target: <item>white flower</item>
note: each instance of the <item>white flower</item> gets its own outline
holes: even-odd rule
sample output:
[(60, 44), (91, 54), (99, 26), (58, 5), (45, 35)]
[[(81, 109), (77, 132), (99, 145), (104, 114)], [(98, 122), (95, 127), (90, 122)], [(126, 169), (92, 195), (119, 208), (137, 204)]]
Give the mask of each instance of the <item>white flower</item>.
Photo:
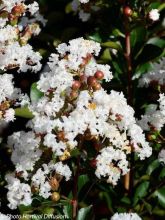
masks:
[(21, 205), (21, 204), (26, 206), (31, 204), (32, 201), (31, 196), (31, 189), (29, 185), (27, 184), (22, 183), (16, 178), (15, 178), (11, 175), (6, 175), (6, 180), (8, 183), (9, 184), (5, 187), (8, 189), (7, 198), (9, 202), (9, 205), (8, 205), (10, 209), (16, 209), (17, 207), (17, 206)]
[(84, 22), (88, 21), (91, 15), (91, 14), (84, 11), (85, 10), (80, 10), (79, 13), (79, 18)]
[(159, 63), (154, 63), (153, 70), (145, 74), (140, 78), (138, 86), (141, 87), (148, 87), (150, 83), (155, 82), (159, 85), (164, 85), (165, 83), (165, 58), (161, 59)]
[(54, 165), (53, 166), (53, 170), (54, 168), (56, 172), (61, 175), (65, 177), (66, 181), (68, 181), (71, 177), (72, 174), (70, 169), (68, 165), (65, 165), (61, 162), (59, 162)]
[(159, 109), (157, 109), (157, 105), (149, 105), (145, 114), (141, 116), (141, 120), (138, 121), (139, 125), (141, 126), (143, 130), (150, 130), (150, 126), (148, 125), (151, 125), (157, 129), (159, 132), (162, 129), (165, 123), (165, 96), (164, 94), (160, 94), (159, 103)]
[(111, 220), (143, 220), (135, 213), (115, 213), (111, 218)]
[(8, 216), (1, 213), (0, 214), (0, 220), (10, 220), (12, 219)]
[(31, 170), (33, 170), (34, 165), (37, 160), (39, 160), (42, 153), (42, 152), (39, 148), (40, 141), (40, 137), (36, 138), (34, 133), (32, 131), (26, 132), (22, 131), (20, 132), (16, 132), (12, 135), (8, 137), (8, 146), (12, 148), (12, 154), (11, 159), (14, 164), (22, 168), (22, 171)]
[(6, 74), (2, 74), (4, 75), (0, 75), (0, 104), (3, 100), (4, 101), (7, 99), (11, 99), (12, 97), (12, 95), (14, 91), (14, 86), (12, 81), (13, 77), (12, 75)]
[(159, 20), (160, 14), (159, 15), (159, 10), (157, 9), (152, 9), (149, 13), (149, 18), (154, 21), (155, 21)]
[(89, 0), (79, 0), (79, 2), (84, 4), (89, 2)]
[(164, 163), (165, 166), (165, 149), (163, 149), (159, 152), (158, 159), (159, 161), (163, 163)]
[(4, 120), (7, 122), (16, 120), (15, 119), (15, 113), (14, 109), (10, 108), (7, 110), (6, 111), (4, 116)]
[(39, 10), (39, 6), (37, 2), (33, 2), (33, 3), (28, 5), (27, 8), (32, 15), (33, 15)]
[(97, 164), (96, 167), (96, 171), (95, 173), (98, 178), (104, 177), (107, 178), (107, 182), (111, 183), (114, 185), (116, 185), (121, 175), (124, 175), (129, 171), (128, 166), (128, 162), (126, 159), (126, 154), (120, 150), (114, 149), (111, 145), (110, 147), (104, 148), (101, 150), (101, 154), (98, 155), (96, 159)]
[[(19, 67), (19, 72), (27, 72), (27, 70), (32, 70), (30, 71), (36, 72), (40, 70), (41, 69), (41, 65), (40, 63), (41, 57), (39, 53), (38, 52), (34, 52), (31, 46), (30, 45), (20, 46), (18, 42), (16, 42), (12, 44), (7, 46), (3, 46), (0, 53), (0, 69), (4, 70), (13, 66), (15, 67)], [(2, 53), (3, 49), (5, 51)]]

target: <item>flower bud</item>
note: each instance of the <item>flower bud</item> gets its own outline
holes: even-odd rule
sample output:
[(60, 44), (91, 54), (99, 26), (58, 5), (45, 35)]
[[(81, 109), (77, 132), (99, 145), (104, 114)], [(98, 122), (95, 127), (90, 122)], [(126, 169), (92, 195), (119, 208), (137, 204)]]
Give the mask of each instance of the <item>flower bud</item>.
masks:
[(60, 194), (57, 192), (53, 192), (51, 196), (52, 201), (56, 202), (60, 200)]
[(49, 182), (50, 185), (52, 190), (55, 191), (57, 191), (59, 187), (59, 183), (55, 177), (52, 177)]
[(124, 7), (123, 12), (125, 16), (130, 17), (131, 16), (133, 12), (131, 8), (129, 6), (125, 6), (127, 7)]
[(94, 76), (95, 76), (95, 78), (99, 79), (97, 80), (102, 80), (104, 77), (104, 73), (101, 71), (97, 71)]
[(87, 80), (87, 84), (91, 87), (95, 86), (96, 82), (97, 84), (97, 79), (93, 76), (89, 76)]
[(74, 90), (78, 90), (81, 86), (81, 85), (80, 81), (76, 80), (73, 82), (72, 89)]

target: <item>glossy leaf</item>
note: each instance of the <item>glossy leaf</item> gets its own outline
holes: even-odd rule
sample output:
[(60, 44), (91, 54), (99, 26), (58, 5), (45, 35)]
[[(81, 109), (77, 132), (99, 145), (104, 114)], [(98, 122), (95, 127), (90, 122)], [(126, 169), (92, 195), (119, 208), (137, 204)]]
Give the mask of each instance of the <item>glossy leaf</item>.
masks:
[(151, 175), (151, 174), (155, 169), (159, 167), (160, 163), (157, 159), (155, 160), (151, 163), (150, 164), (147, 169), (147, 174), (150, 175)]
[(165, 207), (165, 186), (155, 191), (154, 196), (158, 198), (159, 203), (164, 209)]
[(25, 118), (32, 119), (34, 117), (32, 113), (29, 109), (28, 107), (25, 107), (21, 108), (17, 108), (13, 110), (15, 110), (15, 114), (16, 116)]
[(138, 186), (135, 191), (134, 197), (133, 199), (134, 203), (133, 201), (134, 207), (136, 205), (139, 200), (140, 199), (147, 195), (147, 191), (149, 187), (149, 181), (144, 181), (146, 182), (143, 182), (139, 185)]
[(77, 220), (90, 220), (89, 217), (92, 210), (92, 206), (93, 207), (91, 204), (90, 206), (83, 208), (82, 208), (79, 210)]
[(80, 191), (83, 187), (89, 180), (89, 179), (88, 175), (80, 175), (78, 179), (78, 189), (79, 193)]

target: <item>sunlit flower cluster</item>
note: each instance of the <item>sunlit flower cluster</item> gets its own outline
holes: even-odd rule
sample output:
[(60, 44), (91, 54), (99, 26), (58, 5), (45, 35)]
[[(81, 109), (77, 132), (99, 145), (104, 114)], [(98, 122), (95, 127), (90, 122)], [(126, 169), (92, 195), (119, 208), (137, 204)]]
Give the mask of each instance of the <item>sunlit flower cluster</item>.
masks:
[[(15, 175), (15, 179), (12, 178), (12, 182), (16, 182), (15, 187), (11, 187), (11, 181), (8, 175), (8, 194), (9, 206), (14, 209), (17, 205), (22, 204), (28, 205), (33, 199), (33, 193), (37, 193), (44, 198), (53, 198), (53, 192), (58, 190), (60, 183), (64, 178), (68, 182), (72, 177), (71, 169), (67, 163), (72, 156), (72, 152), (76, 149), (85, 151), (84, 141), (94, 141), (99, 144), (100, 142), (100, 148), (95, 156), (96, 164), (96, 169), (95, 173), (98, 178), (103, 178), (112, 185), (116, 185), (121, 175), (125, 175), (129, 170), (127, 155), (134, 151), (142, 159), (151, 155), (151, 149), (146, 141), (142, 130), (136, 123), (134, 115), (134, 110), (129, 106), (123, 94), (112, 90), (109, 95), (101, 86), (102, 80), (109, 82), (112, 78), (112, 74), (108, 65), (97, 64), (94, 56), (98, 56), (100, 51), (100, 44), (95, 42), (80, 38), (69, 41), (69, 44), (60, 44), (57, 48), (57, 54), (52, 54), (48, 63), (48, 71), (43, 73), (37, 83), (37, 89), (43, 94), (41, 98), (32, 102), (30, 108), (34, 116), (32, 120), (28, 122), (27, 127), (32, 130), (28, 132), (17, 132), (8, 138), (8, 144), (12, 150), (12, 160), (16, 168)], [(11, 198), (16, 193), (21, 196), (15, 200)], [(19, 177), (23, 178), (26, 183), (19, 183)], [(87, 153), (83, 160), (88, 160)], [(36, 169), (36, 164), (40, 166)]]
[(88, 21), (89, 20), (91, 16), (91, 12), (97, 12), (100, 8), (97, 6), (96, 5), (94, 1), (93, 2), (88, 0), (73, 0), (71, 4), (72, 10), (77, 13), (78, 13), (80, 19), (84, 22)]
[(154, 128), (155, 129), (159, 131), (162, 129), (165, 124), (165, 96), (164, 94), (160, 94), (159, 103), (159, 108), (157, 105), (153, 104), (152, 104), (148, 106), (146, 111), (144, 115), (142, 116), (140, 122), (139, 120), (139, 125), (141, 126), (143, 130), (149, 130)]
[(4, 75), (0, 75), (0, 123), (3, 121), (7, 122), (12, 121), (15, 119), (15, 112), (13, 108), (15, 106), (21, 105), (22, 106), (26, 105), (29, 103), (29, 99), (27, 95), (25, 95), (21, 94), (21, 90), (17, 88), (14, 87), (13, 82), (13, 76), (8, 74), (2, 74)]
[(165, 58), (164, 58), (158, 63), (154, 63), (154, 66), (153, 70), (145, 74), (140, 78), (139, 83), (139, 87), (147, 87), (151, 84), (156, 84), (161, 86), (165, 84)]
[(111, 218), (111, 220), (141, 220), (141, 218), (135, 213), (115, 213)]
[[(0, 69), (4, 71), (11, 69), (16, 69), (20, 72), (27, 72), (27, 70), (32, 70), (30, 71), (36, 72), (40, 70), (41, 66), (40, 62), (41, 58), (40, 54), (38, 52), (34, 52), (32, 46), (28, 45), (28, 40), (34, 35), (39, 34), (40, 30), (39, 23), (45, 22), (39, 14), (38, 9), (39, 11), (38, 3), (34, 1), (32, 4), (27, 5), (25, 0), (24, 1), (20, 0), (4, 0), (0, 2), (0, 48), (1, 46), (0, 53)], [(36, 18), (39, 17), (39, 19)]]

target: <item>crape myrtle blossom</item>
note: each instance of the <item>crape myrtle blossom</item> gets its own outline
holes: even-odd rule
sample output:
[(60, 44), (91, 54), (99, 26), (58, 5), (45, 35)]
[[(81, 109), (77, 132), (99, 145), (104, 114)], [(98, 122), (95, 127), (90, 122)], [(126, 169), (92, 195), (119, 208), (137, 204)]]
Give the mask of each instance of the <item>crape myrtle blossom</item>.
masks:
[[(27, 128), (32, 130), (26, 133), (22, 132), (14, 133), (9, 139), (8, 144), (12, 149), (12, 160), (16, 168), (16, 176), (24, 179), (25, 184), (30, 183), (32, 193), (31, 197), (33, 200), (33, 191), (43, 197), (46, 198), (52, 197), (53, 191), (57, 191), (60, 185), (60, 181), (64, 180), (69, 181), (72, 177), (71, 168), (66, 164), (72, 157), (72, 151), (76, 149), (81, 151), (80, 146), (81, 141), (83, 149), (83, 141), (95, 140), (96, 142), (101, 143), (100, 149), (96, 153), (95, 157), (96, 163), (96, 168), (95, 173), (98, 178), (103, 178), (112, 185), (116, 185), (121, 175), (125, 175), (129, 170), (127, 156), (133, 150), (142, 159), (151, 155), (151, 149), (146, 141), (142, 130), (136, 123), (134, 115), (134, 110), (128, 104), (123, 94), (112, 90), (109, 95), (102, 87), (101, 84), (102, 80), (109, 82), (112, 78), (112, 74), (108, 65), (97, 64), (94, 56), (98, 56), (100, 51), (100, 44), (95, 42), (80, 38), (69, 41), (69, 44), (60, 44), (57, 48), (57, 53), (51, 55), (48, 64), (48, 70), (41, 75), (40, 79), (37, 83), (37, 87), (42, 93), (42, 97), (37, 101), (33, 101), (29, 107), (35, 117), (27, 123)], [(41, 166), (36, 170), (35, 166), (36, 162)], [(10, 206), (14, 207), (10, 195)], [(84, 161), (89, 160), (86, 155)]]
[[(85, 22), (89, 20), (91, 16), (91, 12), (96, 12), (100, 9), (97, 5), (96, 7), (94, 0), (93, 2), (88, 0), (73, 0), (71, 3), (72, 10), (76, 13), (78, 13), (79, 17), (82, 22)], [(86, 4), (88, 5), (86, 8)]]
[(137, 86), (142, 87), (148, 87), (150, 84), (155, 83), (161, 86), (163, 86), (165, 83), (165, 58), (164, 58), (159, 62), (161, 63), (154, 63), (154, 65), (153, 70), (145, 74), (141, 77), (139, 81), (139, 85)]
[(149, 15), (149, 19), (153, 20), (151, 21), (155, 21), (159, 20), (160, 14), (158, 9), (152, 9), (149, 13), (148, 17)]
[(2, 74), (4, 75), (0, 75), (0, 123), (3, 121), (7, 122), (12, 121), (15, 119), (15, 113), (13, 108), (20, 105), (23, 106), (28, 105), (29, 103), (29, 99), (27, 95), (25, 95), (21, 94), (21, 90), (17, 88), (14, 87), (13, 80), (13, 76), (10, 74)]
[(141, 217), (140, 217), (135, 213), (115, 213), (111, 218), (111, 220), (142, 220)]
[(12, 219), (8, 216), (1, 213), (0, 214), (0, 220), (10, 220)]
[(91, 0), (79, 0), (80, 3), (87, 3)]
[(158, 101), (159, 103), (159, 108), (157, 105), (153, 104), (149, 105), (144, 115), (142, 115), (140, 121), (139, 119), (138, 123), (142, 128), (144, 130), (151, 130), (149, 129), (154, 128), (159, 131), (162, 129), (165, 124), (165, 96), (164, 94), (160, 94), (160, 97)]
[(17, 72), (27, 72), (27, 70), (31, 70), (32, 72), (36, 72), (40, 70), (41, 66), (40, 62), (41, 58), (40, 54), (38, 52), (34, 52), (32, 47), (28, 44), (28, 40), (34, 35), (39, 34), (40, 30), (39, 24), (38, 25), (37, 17), (39, 17), (39, 23), (43, 20), (38, 16), (39, 12), (38, 13), (39, 8), (37, 2), (33, 2), (32, 4), (26, 5), (26, 1), (18, 0), (11, 1), (7, 0), (3, 0), (0, 4), (1, 12), (0, 18), (1, 22), (0, 27), (0, 69), (5, 71), (9, 69), (13, 69), (17, 68)]
[(165, 149), (163, 149), (159, 152), (158, 156), (158, 160), (164, 165), (165, 165)]
[(16, 209), (17, 207), (18, 206), (22, 204), (23, 205), (30, 205), (32, 201), (31, 196), (31, 189), (29, 185), (24, 183), (21, 183), (21, 181), (13, 176), (9, 174), (10, 175), (6, 175), (6, 180), (8, 184), (6, 187), (8, 190), (7, 196), (9, 203), (9, 208), (12, 209)]

